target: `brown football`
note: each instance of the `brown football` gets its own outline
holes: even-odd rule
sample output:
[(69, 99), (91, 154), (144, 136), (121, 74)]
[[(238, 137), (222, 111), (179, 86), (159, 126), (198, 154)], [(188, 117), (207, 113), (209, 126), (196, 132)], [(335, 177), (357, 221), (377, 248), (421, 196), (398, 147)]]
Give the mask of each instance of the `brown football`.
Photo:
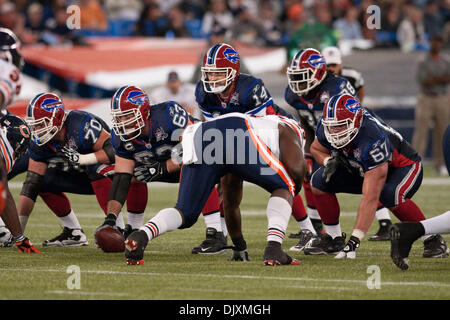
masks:
[(100, 248), (105, 252), (124, 252), (125, 248), (124, 240), (122, 233), (115, 228), (111, 227), (105, 227), (96, 232), (95, 237), (96, 242), (99, 248)]

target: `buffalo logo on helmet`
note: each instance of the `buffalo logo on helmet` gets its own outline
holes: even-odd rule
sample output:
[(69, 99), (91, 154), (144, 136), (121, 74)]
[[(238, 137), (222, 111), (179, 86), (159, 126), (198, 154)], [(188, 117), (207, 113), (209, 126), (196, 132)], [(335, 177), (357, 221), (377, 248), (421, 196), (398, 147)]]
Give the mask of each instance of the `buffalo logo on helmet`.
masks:
[(230, 48), (226, 48), (223, 53), (223, 54), (227, 60), (234, 64), (238, 62), (240, 60), (239, 55), (234, 49)]
[(53, 112), (55, 109), (62, 108), (64, 109), (64, 106), (60, 100), (53, 98), (45, 98), (42, 103), (41, 105), (44, 110), (51, 112)]
[(146, 101), (149, 103), (150, 103), (148, 96), (143, 92), (142, 91), (138, 91), (134, 90), (136, 91), (130, 91), (127, 97), (127, 100), (131, 103), (135, 105), (140, 105), (138, 106), (144, 105)]
[(349, 99), (345, 102), (345, 106), (350, 112), (354, 113), (361, 109), (361, 107), (359, 101), (355, 99)]
[(312, 67), (314, 68), (318, 68), (322, 65), (325, 65), (325, 58), (322, 56), (318, 54), (312, 54), (307, 60), (308, 64)]

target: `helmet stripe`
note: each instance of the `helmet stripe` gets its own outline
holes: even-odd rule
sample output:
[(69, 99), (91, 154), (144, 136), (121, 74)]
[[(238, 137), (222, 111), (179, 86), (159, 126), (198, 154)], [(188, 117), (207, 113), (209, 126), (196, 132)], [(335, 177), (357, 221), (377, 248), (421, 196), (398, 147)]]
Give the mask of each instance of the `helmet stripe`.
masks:
[(28, 106), (27, 111), (27, 117), (32, 118), (34, 118), (34, 113), (33, 113), (36, 101), (42, 96), (46, 93), (40, 93), (31, 100)]
[(223, 44), (218, 44), (214, 46), (210, 49), (210, 50), (208, 54), (207, 64), (214, 65), (215, 63), (216, 58), (218, 50), (221, 46)]
[(123, 92), (127, 87), (128, 86), (124, 86), (117, 91), (116, 92), (113, 98), (112, 106), (112, 110), (119, 110), (120, 108), (119, 104), (121, 96)]

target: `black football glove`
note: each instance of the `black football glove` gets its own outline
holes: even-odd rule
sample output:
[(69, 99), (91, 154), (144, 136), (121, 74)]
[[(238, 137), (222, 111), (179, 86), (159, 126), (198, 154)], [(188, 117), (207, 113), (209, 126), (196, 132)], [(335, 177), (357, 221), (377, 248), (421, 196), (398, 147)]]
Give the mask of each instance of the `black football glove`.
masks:
[(229, 257), (229, 261), (251, 261), (247, 250), (238, 251), (233, 248), (233, 252), (230, 258)]
[(350, 173), (354, 172), (353, 171), (351, 165), (346, 158), (340, 155), (336, 152), (332, 152), (332, 153), (325, 166), (322, 176), (325, 177), (325, 182), (327, 183), (330, 181), (331, 177), (336, 171), (339, 167), (344, 168)]
[(161, 162), (156, 161), (150, 164), (136, 166), (134, 169), (134, 176), (135, 176), (137, 180), (147, 183), (156, 180), (160, 178), (168, 173), (166, 162), (167, 161), (163, 161)]
[(96, 228), (95, 232), (94, 233), (94, 237), (96, 240), (96, 235), (98, 231), (106, 227), (113, 227), (117, 228), (116, 225), (116, 220), (117, 218), (115, 214), (111, 213), (108, 213), (102, 225)]
[(73, 165), (79, 165), (80, 161), (80, 153), (78, 152), (74, 149), (70, 147), (64, 146), (60, 151), (63, 156)]
[(337, 259), (344, 259), (342, 258), (355, 259), (356, 257), (356, 252), (360, 245), (360, 241), (357, 237), (353, 236), (352, 235), (343, 250), (338, 253), (335, 257)]

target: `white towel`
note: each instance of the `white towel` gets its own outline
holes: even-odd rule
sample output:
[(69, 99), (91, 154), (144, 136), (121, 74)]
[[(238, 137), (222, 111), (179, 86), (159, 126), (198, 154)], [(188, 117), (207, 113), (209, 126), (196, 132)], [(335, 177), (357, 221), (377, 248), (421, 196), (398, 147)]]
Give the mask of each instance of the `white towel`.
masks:
[(195, 151), (195, 148), (194, 137), (197, 130), (201, 125), (202, 123), (200, 122), (189, 126), (184, 130), (182, 138), (183, 157), (182, 158), (183, 165), (187, 165), (198, 161), (198, 157)]

